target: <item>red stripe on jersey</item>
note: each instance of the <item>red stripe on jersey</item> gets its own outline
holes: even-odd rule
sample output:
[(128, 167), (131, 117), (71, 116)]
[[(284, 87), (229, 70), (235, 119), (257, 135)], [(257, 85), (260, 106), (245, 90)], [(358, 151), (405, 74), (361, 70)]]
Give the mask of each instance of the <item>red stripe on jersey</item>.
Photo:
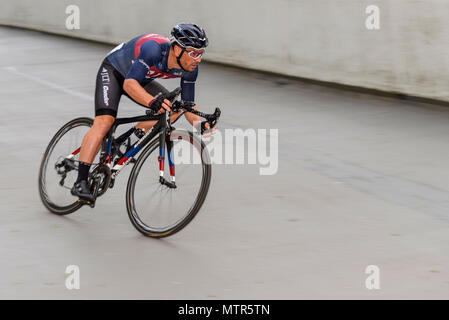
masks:
[(151, 40), (155, 41), (160, 44), (170, 42), (170, 40), (166, 37), (156, 34), (147, 34), (138, 39), (135, 46), (134, 51), (135, 57), (136, 59), (139, 55), (141, 50), (141, 46), (147, 41)]
[(160, 70), (155, 66), (151, 66), (146, 76), (148, 77), (155, 78), (160, 78), (167, 79), (174, 78), (178, 78), (181, 76), (175, 76), (164, 72)]

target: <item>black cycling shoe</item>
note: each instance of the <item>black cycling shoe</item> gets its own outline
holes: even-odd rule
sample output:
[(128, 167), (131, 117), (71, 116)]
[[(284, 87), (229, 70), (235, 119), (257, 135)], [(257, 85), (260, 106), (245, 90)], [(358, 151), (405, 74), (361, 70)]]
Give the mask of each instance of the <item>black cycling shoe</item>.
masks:
[(91, 201), (95, 200), (94, 196), (89, 189), (88, 185), (86, 180), (82, 180), (79, 182), (75, 182), (73, 188), (72, 186), (71, 193), (72, 195), (77, 196), (81, 199), (86, 200), (91, 200)]

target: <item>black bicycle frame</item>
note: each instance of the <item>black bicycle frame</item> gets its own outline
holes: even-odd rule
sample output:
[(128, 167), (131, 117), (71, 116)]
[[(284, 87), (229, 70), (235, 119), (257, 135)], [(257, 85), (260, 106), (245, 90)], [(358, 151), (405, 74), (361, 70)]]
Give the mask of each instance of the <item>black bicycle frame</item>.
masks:
[[(108, 166), (111, 171), (111, 178), (114, 180), (118, 173), (130, 162), (133, 157), (159, 133), (159, 157), (158, 157), (160, 173), (160, 182), (171, 188), (176, 188), (175, 181), (175, 169), (172, 151), (173, 143), (170, 139), (166, 140), (167, 126), (172, 130), (171, 123), (167, 124), (171, 113), (165, 112), (159, 115), (152, 114), (151, 111), (147, 110), (147, 115), (128, 118), (116, 118), (106, 137), (107, 137), (103, 142), (101, 150), (100, 163)], [(153, 121), (157, 121), (155, 125), (139, 140), (133, 144), (131, 149), (113, 166), (111, 162), (116, 153), (112, 154), (112, 144), (114, 141), (113, 135), (116, 129), (119, 125), (143, 121)], [(194, 109), (190, 105), (177, 106), (173, 105), (171, 110), (177, 110), (184, 109), (185, 112), (190, 112), (206, 119), (209, 123), (212, 129), (217, 122), (221, 113), (220, 109), (216, 108), (214, 114), (206, 114)], [(171, 182), (166, 181), (163, 177), (164, 175), (165, 151), (165, 146), (167, 146), (167, 153), (170, 170)], [(178, 88), (169, 94), (171, 99), (175, 99), (182, 89)], [(80, 151), (80, 147), (65, 158), (69, 159), (73, 159)]]
[[(159, 155), (158, 159), (159, 163), (160, 175), (163, 179), (165, 158), (165, 147), (167, 143), (167, 150), (169, 162), (171, 181), (175, 182), (175, 173), (172, 152), (172, 141), (166, 141), (167, 117), (167, 112), (162, 113), (164, 114), (153, 116), (155, 115), (150, 115), (127, 118), (117, 118), (108, 133), (107, 137), (102, 146), (102, 154), (100, 159), (111, 168), (112, 176), (113, 180), (121, 170), (130, 162), (132, 158), (158, 134), (159, 134)], [(132, 148), (112, 167), (111, 159), (115, 156), (111, 154), (112, 144), (114, 140), (113, 135), (117, 127), (124, 124), (145, 121), (152, 121), (157, 119), (157, 122), (143, 137), (133, 144)]]

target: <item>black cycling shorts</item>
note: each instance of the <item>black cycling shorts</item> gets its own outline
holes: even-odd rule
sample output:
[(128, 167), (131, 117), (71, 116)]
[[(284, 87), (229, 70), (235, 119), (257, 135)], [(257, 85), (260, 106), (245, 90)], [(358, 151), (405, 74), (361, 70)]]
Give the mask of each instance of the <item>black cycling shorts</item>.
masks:
[[(121, 96), (124, 94), (133, 101), (141, 105), (129, 96), (123, 89), (124, 78), (110, 63), (106, 57), (100, 67), (96, 78), (95, 101), (95, 116), (104, 115), (110, 115), (116, 117)], [(150, 95), (154, 96), (161, 92), (165, 94), (169, 92), (168, 90), (157, 82), (154, 80), (144, 86), (144, 88)]]

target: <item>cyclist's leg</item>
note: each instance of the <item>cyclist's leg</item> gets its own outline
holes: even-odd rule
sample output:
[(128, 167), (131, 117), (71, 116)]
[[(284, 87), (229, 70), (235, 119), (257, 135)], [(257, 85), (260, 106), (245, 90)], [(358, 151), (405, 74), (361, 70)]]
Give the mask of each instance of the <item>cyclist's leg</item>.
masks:
[(80, 152), (80, 161), (89, 164), (91, 164), (99, 151), (103, 138), (107, 133), (115, 120), (114, 116), (108, 115), (100, 115), (95, 117), (93, 126), (90, 129), (86, 134), (83, 139)]
[(105, 59), (99, 69), (96, 80), (95, 99), (95, 116), (94, 123), (91, 129), (88, 131), (83, 140), (80, 153), (80, 161), (91, 164), (96, 155), (100, 149), (103, 138), (107, 133), (115, 120), (117, 113), (119, 103), (123, 90), (122, 88), (124, 79), (122, 75)]
[(107, 60), (106, 58), (101, 65), (97, 74), (95, 94), (95, 115), (94, 124), (84, 137), (81, 145), (78, 177), (72, 189), (72, 194), (86, 198), (91, 198), (87, 186), (87, 180), (90, 167), (101, 146), (101, 142), (114, 122), (117, 112), (119, 102), (123, 91), (122, 87), (124, 79)]

